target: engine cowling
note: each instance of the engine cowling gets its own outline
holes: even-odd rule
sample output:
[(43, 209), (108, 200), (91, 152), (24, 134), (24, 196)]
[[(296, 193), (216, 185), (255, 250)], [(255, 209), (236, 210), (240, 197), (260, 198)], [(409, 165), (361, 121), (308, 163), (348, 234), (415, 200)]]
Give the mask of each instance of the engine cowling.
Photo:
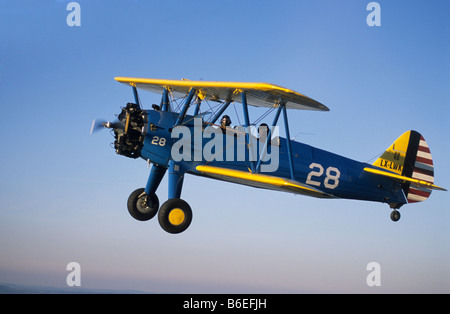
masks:
[(138, 105), (133, 103), (127, 103), (126, 107), (122, 108), (122, 112), (118, 115), (119, 123), (122, 127), (113, 128), (115, 138), (114, 147), (117, 154), (135, 159), (140, 157), (140, 153), (145, 139), (145, 128), (147, 119), (147, 115), (145, 111), (140, 109)]

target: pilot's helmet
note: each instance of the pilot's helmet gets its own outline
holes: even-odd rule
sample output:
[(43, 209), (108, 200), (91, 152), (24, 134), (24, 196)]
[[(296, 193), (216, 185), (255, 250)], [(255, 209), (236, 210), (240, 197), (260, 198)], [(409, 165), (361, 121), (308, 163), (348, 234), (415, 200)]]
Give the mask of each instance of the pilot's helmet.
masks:
[(229, 116), (228, 115), (224, 115), (221, 120), (221, 125), (224, 126), (229, 126), (231, 124), (231, 120)]
[(268, 135), (269, 131), (269, 126), (265, 123), (261, 123), (259, 127), (258, 128), (258, 133), (261, 137), (261, 135), (266, 136)]

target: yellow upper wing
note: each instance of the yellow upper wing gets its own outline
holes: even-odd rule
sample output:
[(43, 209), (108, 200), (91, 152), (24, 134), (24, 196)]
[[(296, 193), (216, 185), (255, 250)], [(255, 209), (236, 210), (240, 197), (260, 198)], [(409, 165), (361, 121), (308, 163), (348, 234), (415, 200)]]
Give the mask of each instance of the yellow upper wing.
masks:
[(115, 77), (116, 81), (154, 92), (161, 93), (164, 88), (169, 88), (173, 93), (186, 95), (191, 88), (195, 88), (199, 97), (215, 101), (225, 101), (232, 100), (237, 102), (241, 102), (240, 92), (245, 91), (247, 96), (247, 104), (260, 107), (271, 107), (277, 104), (284, 103), (288, 109), (316, 110), (321, 111), (330, 111), (326, 106), (306, 96), (289, 89), (275, 85), (266, 83), (230, 82), (197, 81), (183, 80), (172, 80), (143, 78)]

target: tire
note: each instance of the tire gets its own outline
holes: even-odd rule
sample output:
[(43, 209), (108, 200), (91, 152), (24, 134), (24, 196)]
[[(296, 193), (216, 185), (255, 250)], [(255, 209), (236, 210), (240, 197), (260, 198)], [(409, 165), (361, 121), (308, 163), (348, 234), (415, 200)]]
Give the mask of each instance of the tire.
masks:
[(191, 208), (188, 203), (183, 200), (178, 198), (174, 198), (166, 201), (161, 207), (159, 211), (158, 218), (160, 225), (162, 229), (169, 233), (173, 234), (177, 234), (182, 232), (186, 230), (189, 226), (192, 220), (192, 212)]
[(395, 210), (391, 212), (390, 217), (392, 221), (397, 222), (400, 218), (401, 217), (400, 212), (399, 212), (396, 210)]
[(127, 205), (130, 215), (137, 220), (142, 221), (146, 221), (151, 219), (157, 214), (159, 206), (159, 202), (158, 197), (154, 194), (148, 196), (144, 193), (145, 189), (144, 188), (140, 188), (131, 193), (128, 199)]

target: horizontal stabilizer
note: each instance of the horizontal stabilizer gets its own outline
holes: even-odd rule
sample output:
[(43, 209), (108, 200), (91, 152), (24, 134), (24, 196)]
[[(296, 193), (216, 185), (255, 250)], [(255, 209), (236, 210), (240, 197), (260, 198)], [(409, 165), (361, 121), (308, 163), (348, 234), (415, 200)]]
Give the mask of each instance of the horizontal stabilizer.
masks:
[(285, 178), (242, 171), (219, 167), (216, 167), (204, 165), (200, 165), (196, 167), (197, 171), (206, 176), (235, 183), (261, 188), (289, 192), (297, 194), (301, 194), (321, 198), (335, 198), (334, 196), (319, 190), (309, 185)]
[(420, 188), (426, 188), (432, 190), (436, 190), (447, 191), (447, 190), (441, 187), (435, 185), (431, 183), (421, 180), (400, 175), (382, 170), (366, 167), (364, 171), (391, 178), (403, 183), (409, 182), (412, 186)]

